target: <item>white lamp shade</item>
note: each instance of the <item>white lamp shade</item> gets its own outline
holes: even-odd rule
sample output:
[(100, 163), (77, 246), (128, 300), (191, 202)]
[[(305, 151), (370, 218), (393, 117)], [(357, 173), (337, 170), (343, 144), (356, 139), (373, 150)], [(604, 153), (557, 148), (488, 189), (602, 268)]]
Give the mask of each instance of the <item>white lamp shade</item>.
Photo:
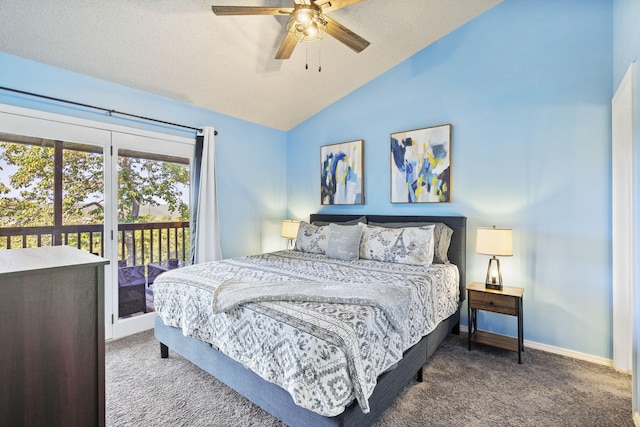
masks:
[(284, 220), (282, 223), (281, 232), (281, 236), (285, 238), (292, 239), (297, 239), (298, 229), (301, 221), (291, 220)]
[(478, 228), (477, 232), (476, 249), (477, 253), (495, 256), (513, 256), (512, 234), (512, 230), (505, 228), (496, 228), (495, 226), (490, 228)]

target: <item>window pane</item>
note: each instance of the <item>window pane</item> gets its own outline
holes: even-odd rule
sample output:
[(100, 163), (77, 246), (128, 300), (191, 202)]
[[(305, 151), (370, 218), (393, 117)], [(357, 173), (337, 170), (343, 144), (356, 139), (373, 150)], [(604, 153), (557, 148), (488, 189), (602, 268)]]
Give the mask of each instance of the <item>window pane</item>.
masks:
[(64, 244), (104, 256), (103, 234), (104, 208), (104, 184), (102, 148), (90, 145), (8, 134), (0, 134), (0, 221), (0, 249), (44, 246)]
[(128, 150), (118, 150), (118, 224), (119, 318), (135, 316), (153, 311), (153, 282), (158, 275), (169, 269), (183, 266), (190, 253), (189, 212), (189, 160), (173, 156), (167, 156)]
[(77, 224), (102, 224), (104, 220), (104, 196), (103, 187), (104, 183), (103, 156), (101, 152), (73, 149), (63, 149), (63, 223), (68, 225)]
[(53, 141), (14, 135), (2, 134), (0, 141), (0, 197), (0, 227), (21, 227), (52, 226), (54, 222), (53, 215), (53, 181), (54, 159)]

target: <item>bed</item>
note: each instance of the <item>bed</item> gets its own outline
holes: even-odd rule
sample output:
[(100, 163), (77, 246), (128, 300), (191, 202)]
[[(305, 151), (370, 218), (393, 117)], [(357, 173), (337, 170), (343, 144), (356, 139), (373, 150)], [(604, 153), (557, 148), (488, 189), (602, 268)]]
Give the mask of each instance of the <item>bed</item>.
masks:
[[(410, 304), (373, 305), (368, 291), (366, 301), (357, 306), (357, 315), (341, 311), (342, 307), (352, 305), (325, 299), (283, 302), (276, 298), (242, 303), (234, 302), (223, 315), (209, 313), (212, 299), (223, 306), (226, 295), (217, 290), (227, 286), (227, 276), (240, 277), (246, 274), (251, 286), (256, 277), (269, 283), (288, 281), (305, 285), (311, 278), (320, 282), (352, 282), (351, 290), (368, 280), (394, 282), (402, 276), (417, 277), (424, 269), (413, 265), (402, 266), (372, 260), (352, 261), (335, 260), (320, 254), (292, 251), (284, 251), (176, 270), (159, 277), (154, 290), (158, 312), (154, 333), (160, 344), (161, 357), (168, 358), (169, 348), (192, 362), (290, 426), (358, 426), (371, 425), (391, 404), (413, 378), (422, 379), (422, 369), (428, 358), (450, 332), (459, 333), (460, 307), (465, 296), (466, 240), (466, 218), (454, 216), (401, 216), (367, 215), (365, 221), (373, 226), (398, 228), (404, 225), (416, 227), (428, 223), (444, 224), (453, 231), (446, 255), (451, 264), (432, 265), (429, 270), (437, 276), (454, 276), (455, 288), (455, 302), (435, 295), (431, 299), (442, 301), (433, 314), (415, 315), (426, 311), (412, 299)], [(372, 343), (379, 343), (368, 347), (354, 342), (351, 349), (337, 346), (350, 340), (347, 336), (327, 334), (323, 325), (332, 322), (332, 316), (346, 319), (344, 329), (359, 330), (363, 323), (367, 325), (365, 338)], [(313, 214), (310, 218), (310, 224), (347, 223), (362, 220), (360, 215)], [(271, 331), (285, 337), (288, 344), (260, 342)], [(269, 348), (269, 357), (279, 359), (261, 363), (254, 354), (260, 347)], [(308, 327), (289, 319), (299, 316), (310, 322)], [(350, 384), (345, 384), (341, 370), (351, 373)], [(400, 318), (410, 320), (401, 327), (395, 327)], [(207, 283), (220, 281), (213, 292)], [(225, 333), (233, 343), (218, 340)], [(427, 294), (419, 287), (411, 294)], [(398, 283), (397, 292), (409, 287)], [(180, 280), (191, 283), (189, 288), (180, 284)], [(238, 343), (240, 335), (246, 341)], [(266, 374), (274, 376), (266, 381)], [(375, 279), (368, 279), (370, 272)]]

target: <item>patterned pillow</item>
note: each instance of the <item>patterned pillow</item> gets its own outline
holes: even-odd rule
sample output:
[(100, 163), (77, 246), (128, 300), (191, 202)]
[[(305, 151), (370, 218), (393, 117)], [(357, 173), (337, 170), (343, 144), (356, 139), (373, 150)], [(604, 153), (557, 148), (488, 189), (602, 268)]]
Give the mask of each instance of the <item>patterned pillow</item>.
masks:
[(329, 226), (316, 226), (303, 221), (300, 224), (295, 245), (295, 250), (303, 252), (325, 254), (326, 252), (329, 234)]
[(434, 238), (433, 234), (435, 225), (431, 225), (423, 227), (388, 228), (366, 225), (363, 232), (360, 247), (360, 258), (369, 259), (386, 262), (428, 266), (433, 262), (434, 250)]
[(453, 233), (453, 230), (444, 223), (422, 222), (387, 223), (370, 222), (369, 225), (379, 226), (389, 228), (418, 227), (423, 227), (429, 225), (435, 224), (434, 233), (434, 256), (433, 263), (445, 264), (449, 264), (448, 253)]
[(326, 252), (327, 257), (345, 260), (357, 260), (359, 257), (359, 251), (361, 238), (364, 226), (364, 224), (352, 225), (338, 225), (333, 223), (329, 225), (329, 237)]

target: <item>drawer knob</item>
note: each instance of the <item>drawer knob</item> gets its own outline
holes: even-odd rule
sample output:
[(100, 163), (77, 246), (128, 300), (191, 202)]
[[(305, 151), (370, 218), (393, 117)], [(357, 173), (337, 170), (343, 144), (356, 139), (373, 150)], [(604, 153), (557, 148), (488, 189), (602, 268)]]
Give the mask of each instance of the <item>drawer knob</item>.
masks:
[(489, 302), (490, 305), (494, 305), (494, 302), (492, 301)]

